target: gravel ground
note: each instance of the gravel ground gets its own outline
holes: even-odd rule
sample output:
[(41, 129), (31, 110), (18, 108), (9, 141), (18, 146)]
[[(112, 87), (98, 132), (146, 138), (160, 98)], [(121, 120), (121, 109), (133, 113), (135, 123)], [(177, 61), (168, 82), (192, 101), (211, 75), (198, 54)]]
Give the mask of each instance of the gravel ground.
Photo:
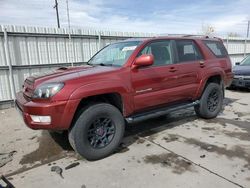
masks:
[(250, 187), (250, 96), (249, 91), (227, 91), (224, 103), (224, 109), (216, 119), (208, 120), (199, 119), (194, 113), (193, 109), (183, 110), (169, 115), (163, 118), (159, 118), (132, 125), (127, 128), (125, 137), (122, 144), (113, 155), (102, 160), (91, 162), (84, 160), (74, 152), (69, 145), (65, 135), (50, 134), (46, 131), (34, 131), (26, 127), (14, 108), (0, 111), (0, 175), (4, 175), (14, 186), (19, 187), (115, 187), (224, 187)]

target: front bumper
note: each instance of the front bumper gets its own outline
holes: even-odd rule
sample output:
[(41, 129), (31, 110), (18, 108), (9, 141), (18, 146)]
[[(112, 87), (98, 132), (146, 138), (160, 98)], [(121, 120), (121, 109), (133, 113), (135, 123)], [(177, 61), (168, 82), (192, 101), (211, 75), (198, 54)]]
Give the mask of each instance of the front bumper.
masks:
[(250, 88), (250, 76), (234, 76), (231, 86), (239, 87)]
[[(17, 93), (16, 101), (15, 102), (17, 110), (19, 111), (22, 116), (25, 123), (29, 128), (34, 129), (38, 129), (59, 130), (65, 130), (69, 128), (71, 124), (75, 111), (79, 103), (79, 100), (57, 101), (32, 101), (23, 96), (23, 92), (18, 92), (20, 93)], [(31, 115), (44, 116), (49, 116), (51, 117), (51, 121), (50, 123), (46, 123), (34, 122), (31, 117)]]

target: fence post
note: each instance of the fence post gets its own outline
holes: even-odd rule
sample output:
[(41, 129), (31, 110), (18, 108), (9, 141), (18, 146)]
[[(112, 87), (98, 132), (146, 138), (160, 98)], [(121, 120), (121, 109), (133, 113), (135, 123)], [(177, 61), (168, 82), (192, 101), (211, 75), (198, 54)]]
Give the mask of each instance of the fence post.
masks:
[(244, 47), (244, 59), (246, 56), (246, 52), (247, 42), (247, 38), (245, 38)]
[(11, 96), (14, 101), (15, 99), (15, 92), (16, 94), (15, 89), (13, 75), (13, 71), (11, 62), (10, 57), (9, 48), (8, 39), (7, 30), (8, 29), (4, 28), (4, 46), (6, 59), (9, 69), (9, 78), (11, 90)]
[(99, 32), (98, 35), (98, 52), (101, 48), (101, 32)]
[(228, 36), (226, 40), (226, 46), (228, 52), (229, 39)]

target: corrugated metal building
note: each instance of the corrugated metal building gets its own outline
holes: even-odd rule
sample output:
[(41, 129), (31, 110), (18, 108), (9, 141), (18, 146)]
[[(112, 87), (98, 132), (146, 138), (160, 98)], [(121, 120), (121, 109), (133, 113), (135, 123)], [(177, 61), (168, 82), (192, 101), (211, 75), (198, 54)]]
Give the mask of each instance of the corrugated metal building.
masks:
[[(122, 32), (104, 31), (80, 29), (74, 29), (70, 30), (71, 36), (71, 41), (69, 38), (69, 31), (66, 29), (32, 27), (18, 26), (0, 26), (0, 108), (4, 107), (4, 103), (8, 103), (13, 100), (15, 92), (21, 90), (22, 84), (25, 78), (33, 74), (50, 70), (53, 68), (64, 66), (69, 66), (73, 63), (77, 65), (83, 62), (87, 62), (99, 49), (111, 43), (133, 37), (149, 37), (156, 36), (156, 34), (148, 33)], [(250, 54), (250, 39), (247, 40), (242, 38), (224, 38), (224, 43), (229, 53), (233, 63), (240, 61), (248, 54)]]

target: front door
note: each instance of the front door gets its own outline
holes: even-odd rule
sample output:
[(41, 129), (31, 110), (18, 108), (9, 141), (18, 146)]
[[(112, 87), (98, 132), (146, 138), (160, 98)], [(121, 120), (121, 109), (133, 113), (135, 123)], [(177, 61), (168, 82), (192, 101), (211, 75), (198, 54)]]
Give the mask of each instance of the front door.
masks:
[(152, 54), (154, 57), (154, 63), (152, 66), (136, 68), (131, 70), (131, 77), (133, 90), (134, 102), (134, 108), (136, 112), (158, 106), (158, 105), (162, 105), (178, 100), (178, 96), (175, 91), (179, 84), (177, 79), (180, 71), (174, 63), (173, 48), (172, 49), (173, 41), (169, 40), (163, 40), (157, 41), (152, 42), (145, 47), (137, 56), (138, 57), (143, 54)]

